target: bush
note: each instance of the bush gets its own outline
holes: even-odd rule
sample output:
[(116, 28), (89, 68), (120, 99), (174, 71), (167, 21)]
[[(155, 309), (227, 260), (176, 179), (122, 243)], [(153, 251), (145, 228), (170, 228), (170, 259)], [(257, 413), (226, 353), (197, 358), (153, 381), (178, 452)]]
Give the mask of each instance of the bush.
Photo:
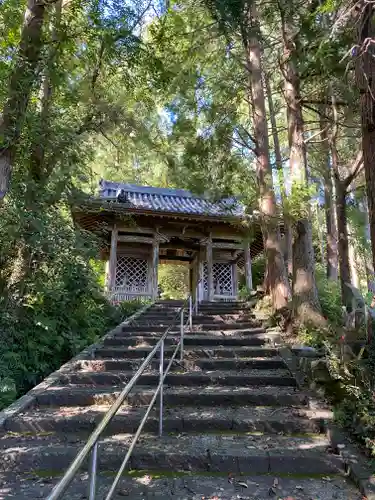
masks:
[(22, 211), (10, 197), (0, 219), (0, 385), (0, 409), (27, 391), (85, 347), (93, 343), (139, 306), (135, 304), (112, 307), (104, 297), (99, 283), (102, 277), (98, 272), (103, 266), (91, 266), (99, 254), (95, 238), (77, 230), (64, 207), (47, 206), (45, 210), (34, 213)]
[(116, 305), (116, 308), (119, 315), (120, 316), (119, 323), (123, 321), (127, 318), (131, 316), (139, 309), (145, 306), (149, 301), (147, 300), (134, 300), (130, 301), (123, 301)]
[(159, 273), (158, 280), (162, 298), (165, 299), (185, 299), (189, 293), (189, 267), (183, 264), (161, 264), (159, 267)]
[(342, 326), (343, 320), (342, 306), (340, 285), (338, 281), (328, 280), (325, 274), (325, 271), (321, 265), (322, 264), (316, 264), (316, 282), (321, 306), (323, 314), (332, 325), (338, 326)]
[(373, 339), (367, 348), (368, 352), (367, 358), (363, 357), (364, 352), (362, 351), (356, 356), (340, 355), (340, 349), (335, 345), (330, 345), (326, 343), (328, 361), (331, 375), (335, 382), (333, 388), (328, 387), (328, 392), (335, 404), (334, 411), (335, 419), (342, 427), (346, 428), (357, 441), (364, 446), (368, 455), (375, 457), (375, 393), (374, 366), (375, 342)]

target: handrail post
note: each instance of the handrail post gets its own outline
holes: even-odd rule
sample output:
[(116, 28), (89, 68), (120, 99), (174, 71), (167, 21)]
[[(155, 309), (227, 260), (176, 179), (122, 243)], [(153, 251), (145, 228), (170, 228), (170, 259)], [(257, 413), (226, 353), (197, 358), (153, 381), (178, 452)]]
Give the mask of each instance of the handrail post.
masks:
[(88, 496), (88, 500), (95, 500), (96, 498), (97, 471), (98, 446), (98, 442), (96, 442), (91, 452), (90, 462), (89, 469), (89, 481)]
[(193, 325), (193, 300), (191, 294), (189, 297), (189, 323), (190, 331), (192, 331)]
[(180, 346), (180, 361), (183, 361), (184, 342), (184, 309), (182, 308), (181, 312), (180, 331), (181, 338), (180, 341), (181, 345)]
[(163, 383), (164, 367), (164, 339), (163, 339), (160, 345), (160, 350), (159, 371), (159, 381), (161, 384), (160, 392), (159, 409), (159, 437), (161, 437), (163, 432)]

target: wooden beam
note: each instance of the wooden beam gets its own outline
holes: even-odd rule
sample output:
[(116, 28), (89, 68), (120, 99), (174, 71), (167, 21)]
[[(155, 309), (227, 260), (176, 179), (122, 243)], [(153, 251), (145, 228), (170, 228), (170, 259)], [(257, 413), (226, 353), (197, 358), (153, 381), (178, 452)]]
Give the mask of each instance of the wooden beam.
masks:
[[(208, 236), (208, 232), (204, 231), (194, 230), (190, 229), (184, 230), (184, 225), (181, 229), (177, 228), (166, 227), (160, 226), (156, 228), (137, 226), (118, 226), (119, 232), (133, 233), (146, 234), (156, 234), (160, 231), (160, 235), (168, 237), (175, 236), (183, 238), (196, 238), (199, 240)], [(243, 240), (243, 236), (236, 231), (232, 233), (231, 231), (226, 232), (226, 230), (224, 235), (222, 231), (217, 231), (213, 230), (212, 235), (213, 239), (231, 239), (240, 242)]]
[(140, 243), (153, 244), (155, 238), (151, 237), (132, 235), (119, 235), (118, 237), (118, 241), (121, 242), (133, 242)]
[(111, 242), (109, 262), (109, 274), (108, 283), (110, 291), (114, 289), (115, 285), (116, 273), (117, 257), (117, 253), (118, 231), (115, 225), (111, 232)]
[(173, 255), (175, 256), (160, 255), (159, 258), (161, 260), (165, 261), (165, 262), (169, 261), (173, 261), (190, 262), (188, 263), (192, 262), (192, 257)]
[(231, 249), (242, 249), (243, 247), (243, 245), (239, 243), (229, 243), (213, 242), (212, 245), (213, 248), (226, 249), (230, 250)]
[(152, 234), (152, 236), (155, 232), (155, 228), (151, 228), (136, 226), (129, 226), (125, 227), (121, 226), (118, 226), (119, 233), (120, 232), (133, 233), (148, 234)]

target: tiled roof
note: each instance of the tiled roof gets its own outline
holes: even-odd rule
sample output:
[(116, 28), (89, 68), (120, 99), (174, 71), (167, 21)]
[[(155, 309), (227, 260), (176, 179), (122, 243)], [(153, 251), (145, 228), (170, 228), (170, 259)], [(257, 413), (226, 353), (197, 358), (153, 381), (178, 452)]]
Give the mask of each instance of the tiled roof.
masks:
[(212, 202), (202, 197), (199, 197), (186, 190), (165, 188), (160, 188), (101, 180), (99, 184), (100, 188), (99, 194), (101, 198), (110, 201), (115, 201), (122, 190), (126, 197), (127, 208), (132, 208), (138, 210), (172, 213), (213, 216), (225, 216), (240, 217), (244, 216), (244, 207), (234, 198), (222, 200), (217, 202)]

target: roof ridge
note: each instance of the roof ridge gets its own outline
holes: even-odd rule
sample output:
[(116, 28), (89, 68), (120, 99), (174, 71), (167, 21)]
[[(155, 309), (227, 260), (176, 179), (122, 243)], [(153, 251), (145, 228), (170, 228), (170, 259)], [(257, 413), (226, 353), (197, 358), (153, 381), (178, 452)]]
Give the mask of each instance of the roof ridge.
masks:
[(187, 190), (171, 188), (161, 188), (150, 186), (143, 186), (130, 183), (126, 183), (102, 180), (99, 182), (100, 190), (99, 196), (103, 199), (111, 199), (115, 198), (120, 190), (124, 190), (127, 196), (129, 202), (134, 208), (139, 209), (151, 210), (159, 212), (170, 212), (218, 216), (227, 216), (244, 217), (244, 207), (238, 198), (234, 196), (215, 201), (203, 196), (198, 196)]

